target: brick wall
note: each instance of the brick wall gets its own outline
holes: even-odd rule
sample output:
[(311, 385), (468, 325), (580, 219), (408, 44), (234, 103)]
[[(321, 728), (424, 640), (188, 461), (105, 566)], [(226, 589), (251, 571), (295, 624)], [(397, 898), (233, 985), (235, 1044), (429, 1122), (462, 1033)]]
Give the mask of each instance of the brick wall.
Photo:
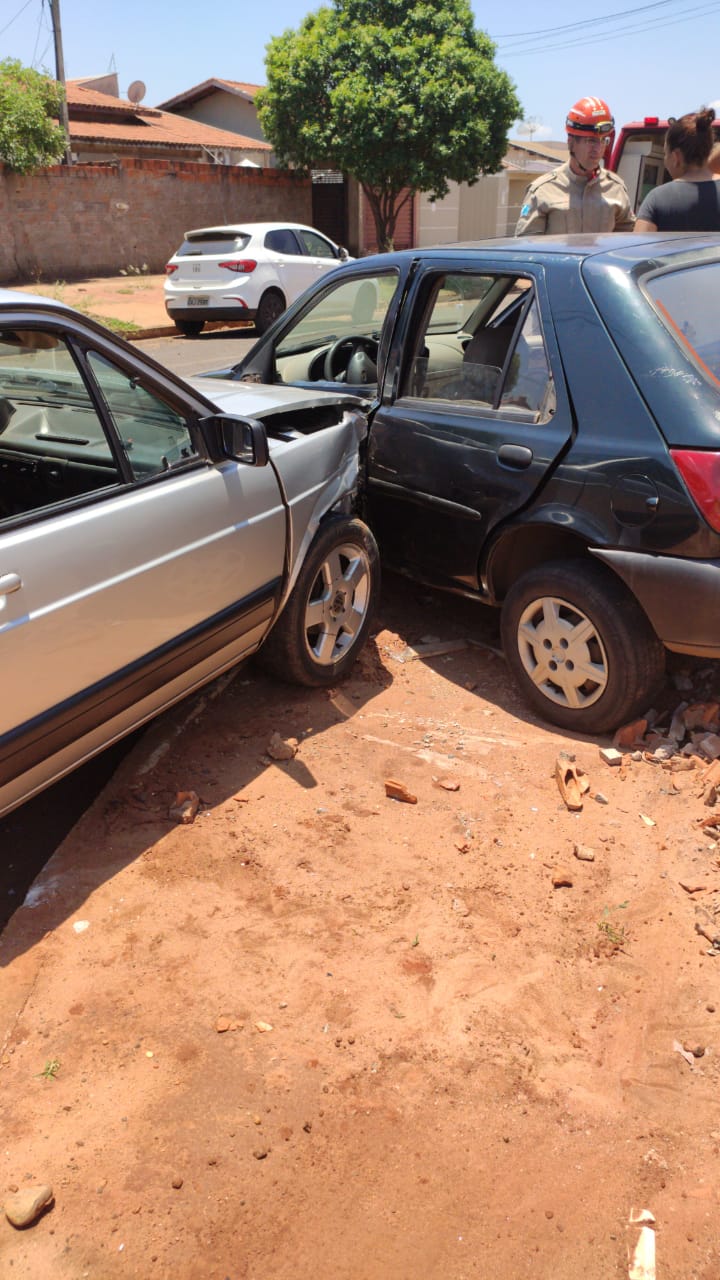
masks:
[(0, 284), (79, 279), (118, 273), (118, 269), (146, 264), (151, 272), (161, 271), (189, 228), (243, 221), (288, 220), (312, 224), (312, 194), (310, 181), (293, 173), (150, 159), (126, 159), (112, 164), (49, 168), (32, 176), (18, 176), (0, 168)]

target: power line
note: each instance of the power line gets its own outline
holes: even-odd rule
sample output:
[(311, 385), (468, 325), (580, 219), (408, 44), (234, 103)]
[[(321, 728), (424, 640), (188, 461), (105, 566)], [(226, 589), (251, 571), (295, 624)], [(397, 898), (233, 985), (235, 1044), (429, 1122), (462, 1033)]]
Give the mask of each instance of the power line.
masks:
[(610, 40), (615, 40), (620, 36), (638, 34), (683, 22), (690, 16), (705, 16), (716, 11), (720, 6), (717, 2), (710, 5), (684, 10), (681, 16), (660, 21), (618, 28), (604, 35), (595, 35), (587, 33), (578, 39), (568, 41), (530, 44), (524, 49), (512, 48), (505, 51), (498, 49), (498, 56), (504, 60), (519, 56), (535, 55), (587, 44), (589, 38), (594, 46)]
[(33, 1), (34, 0), (26, 0), (26, 3), (21, 6), (21, 7), (10, 21), (2, 28), (0, 28), (0, 35), (2, 35), (16, 20)]
[[(41, 0), (41, 5), (40, 14), (33, 52), (31, 66), (36, 69), (36, 61), (37, 51), (43, 27), (43, 21), (45, 5), (45, 0)], [(45, 29), (47, 32), (47, 27)]]
[(625, 10), (599, 17), (587, 19), (574, 23), (563, 24), (560, 26), (521, 32), (503, 34), (492, 36), (493, 40), (512, 39), (518, 39), (522, 41), (526, 38), (538, 35), (548, 35), (560, 31), (568, 31), (590, 25), (600, 24), (604, 25), (618, 17), (622, 18), (633, 14), (673, 4), (675, 0), (655, 0), (655, 3)]

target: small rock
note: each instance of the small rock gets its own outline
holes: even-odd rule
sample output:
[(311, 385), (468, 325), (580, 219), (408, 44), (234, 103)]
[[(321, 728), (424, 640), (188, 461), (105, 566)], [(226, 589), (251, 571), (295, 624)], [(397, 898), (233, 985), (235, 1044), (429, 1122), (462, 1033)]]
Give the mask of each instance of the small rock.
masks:
[(200, 802), (197, 793), (193, 791), (177, 791), (175, 801), (169, 810), (169, 817), (181, 824), (189, 824), (193, 823), (197, 814)]
[(710, 759), (715, 760), (720, 756), (720, 735), (716, 734), (709, 734), (702, 738), (698, 745), (700, 748)]
[(277, 732), (274, 732), (266, 749), (267, 753), (273, 760), (280, 761), (288, 761), (292, 759), (296, 756), (299, 744), (296, 738), (283, 739)]
[(593, 796), (595, 802), (601, 805), (608, 805), (609, 801), (607, 797), (603, 793), (598, 791)]
[(172, 1179), (172, 1187), (177, 1190), (181, 1189), (183, 1185), (183, 1178), (179, 1175), (175, 1175)]
[(21, 1228), (28, 1226), (38, 1218), (42, 1211), (53, 1199), (52, 1187), (47, 1184), (38, 1184), (20, 1190), (8, 1197), (5, 1202), (4, 1209), (7, 1219), (14, 1227)]
[(449, 792), (457, 792), (460, 788), (460, 782), (446, 777), (441, 778), (433, 778), (434, 785)]
[(691, 1047), (690, 1051), (694, 1058), (698, 1059), (703, 1057), (705, 1053), (705, 1046), (696, 1045)]
[(554, 888), (567, 887), (572, 887), (573, 883), (572, 877), (568, 872), (558, 869), (556, 869), (552, 874), (552, 884)]
[(574, 854), (577, 859), (582, 861), (593, 862), (595, 859), (595, 851), (590, 847), (580, 844), (575, 844), (574, 849)]
[(706, 1006), (706, 1010), (711, 1013), (714, 1013), (716, 1009), (715, 1005), (709, 1002)]
[(460, 898), (454, 898), (452, 902), (452, 909), (463, 917), (469, 916), (470, 910), (466, 903)]
[(253, 1151), (253, 1155), (256, 1160), (264, 1160), (267, 1156), (269, 1151), (265, 1148), (258, 1148)]
[(644, 738), (648, 725), (648, 721), (644, 717), (619, 727), (613, 739), (613, 744), (616, 748), (629, 747), (634, 746)]
[(599, 752), (601, 758), (608, 766), (621, 766), (623, 757), (622, 752), (613, 747), (609, 748), (601, 748)]
[(303, 1131), (308, 1134), (312, 1131), (312, 1122), (306, 1121), (303, 1125)]
[(219, 1033), (227, 1032), (231, 1026), (231, 1020), (224, 1016), (220, 1016), (216, 1022), (216, 1031)]
[(720, 707), (716, 701), (707, 703), (695, 703), (685, 708), (683, 719), (686, 728), (692, 730), (698, 728), (714, 731), (718, 726), (718, 718)]
[(256, 1030), (261, 1033), (264, 1033), (273, 1031), (273, 1025), (268, 1023), (264, 1021), (256, 1021), (255, 1026)]
[(392, 799), (411, 804), (417, 804), (417, 797), (401, 782), (391, 779), (385, 780), (385, 792), (387, 797)]

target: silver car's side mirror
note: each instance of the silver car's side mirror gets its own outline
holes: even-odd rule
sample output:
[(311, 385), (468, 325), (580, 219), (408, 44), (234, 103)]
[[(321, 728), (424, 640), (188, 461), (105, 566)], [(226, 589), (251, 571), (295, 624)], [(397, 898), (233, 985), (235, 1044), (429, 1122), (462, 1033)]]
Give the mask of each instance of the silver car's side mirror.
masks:
[(338, 246), (338, 258), (344, 262), (348, 260), (350, 256), (347, 249), (342, 246)]
[(229, 458), (244, 464), (254, 466), (266, 466), (269, 460), (269, 449), (267, 436), (264, 425), (259, 420), (239, 418), (223, 414), (215, 414), (200, 420), (199, 424), (211, 456), (215, 461)]

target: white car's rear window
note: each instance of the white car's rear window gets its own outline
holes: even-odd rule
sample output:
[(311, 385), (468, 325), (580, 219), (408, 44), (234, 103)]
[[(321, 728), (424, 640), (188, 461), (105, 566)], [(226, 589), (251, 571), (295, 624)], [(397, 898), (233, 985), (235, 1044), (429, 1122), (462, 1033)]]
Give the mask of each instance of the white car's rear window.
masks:
[(177, 256), (194, 256), (225, 254), (229, 252), (242, 252), (250, 242), (250, 235), (242, 233), (209, 233), (195, 234), (188, 237), (177, 251)]

